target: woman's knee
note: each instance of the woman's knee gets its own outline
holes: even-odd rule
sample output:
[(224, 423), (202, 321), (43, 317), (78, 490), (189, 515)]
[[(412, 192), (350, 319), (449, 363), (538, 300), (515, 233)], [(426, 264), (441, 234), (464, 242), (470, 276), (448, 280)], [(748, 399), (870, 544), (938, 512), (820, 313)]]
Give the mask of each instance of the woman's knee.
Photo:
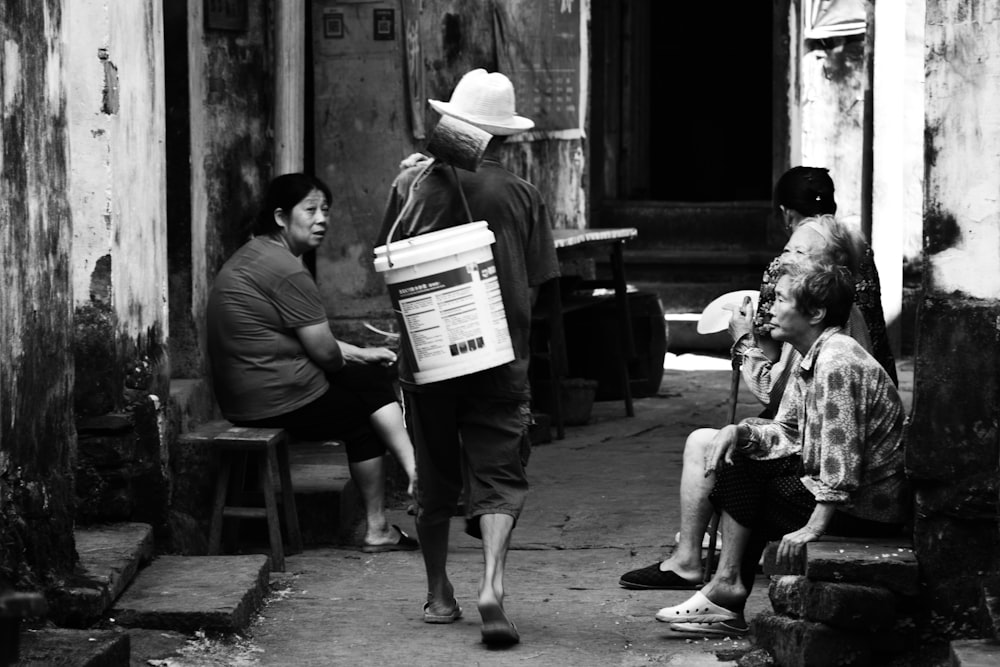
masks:
[(694, 431), (689, 435), (685, 443), (684, 456), (685, 464), (690, 459), (694, 462), (700, 463), (704, 461), (704, 454), (715, 435), (718, 433), (718, 429), (702, 428)]

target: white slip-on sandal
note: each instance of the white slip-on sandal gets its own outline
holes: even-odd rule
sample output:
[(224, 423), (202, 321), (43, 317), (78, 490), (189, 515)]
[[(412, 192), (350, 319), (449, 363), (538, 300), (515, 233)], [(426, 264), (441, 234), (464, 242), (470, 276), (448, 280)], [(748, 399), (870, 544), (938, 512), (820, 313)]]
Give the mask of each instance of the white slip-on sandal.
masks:
[(740, 637), (748, 634), (748, 626), (745, 622), (739, 621), (731, 621), (727, 622), (697, 623), (696, 622), (670, 623), (669, 629), (677, 633), (705, 636), (734, 637)]
[(709, 623), (733, 621), (739, 619), (739, 614), (718, 605), (710, 600), (699, 590), (685, 602), (675, 606), (662, 608), (655, 616), (658, 621), (672, 623), (688, 622)]

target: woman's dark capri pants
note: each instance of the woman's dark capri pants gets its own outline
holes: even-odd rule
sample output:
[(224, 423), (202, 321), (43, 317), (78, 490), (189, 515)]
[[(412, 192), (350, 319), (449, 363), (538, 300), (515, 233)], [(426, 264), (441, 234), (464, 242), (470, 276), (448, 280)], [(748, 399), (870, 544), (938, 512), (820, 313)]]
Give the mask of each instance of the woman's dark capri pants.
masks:
[(326, 375), (330, 385), (324, 394), (312, 402), (291, 412), (259, 420), (239, 422), (240, 426), (287, 429), (296, 439), (307, 440), (339, 439), (345, 442), (349, 463), (356, 463), (383, 456), (387, 448), (371, 426), (370, 416), (384, 406), (397, 401), (388, 369), (378, 364), (359, 364), (349, 363), (338, 372)]
[[(718, 466), (715, 473), (716, 479), (710, 499), (717, 512), (726, 512), (741, 525), (752, 530), (741, 564), (741, 580), (748, 592), (752, 589), (758, 563), (768, 542), (776, 540), (805, 526), (816, 506), (815, 496), (802, 484), (801, 478), (804, 473), (800, 456), (766, 460), (751, 459), (737, 452), (734, 456), (734, 464)], [(838, 510), (825, 530), (827, 534), (858, 537), (878, 537), (899, 535), (903, 526), (858, 518)]]

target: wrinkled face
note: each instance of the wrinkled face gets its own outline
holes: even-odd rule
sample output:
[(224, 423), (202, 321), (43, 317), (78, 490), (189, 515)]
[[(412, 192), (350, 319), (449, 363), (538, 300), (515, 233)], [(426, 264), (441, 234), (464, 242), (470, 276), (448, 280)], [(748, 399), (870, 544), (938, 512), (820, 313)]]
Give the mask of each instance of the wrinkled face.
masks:
[(804, 257), (819, 261), (825, 259), (828, 254), (826, 241), (819, 233), (808, 227), (799, 227), (792, 234), (782, 252), (782, 256), (789, 256)]
[(282, 235), (292, 253), (298, 256), (308, 250), (317, 248), (321, 243), (326, 232), (329, 207), (322, 192), (314, 188), (308, 195), (295, 205), (290, 213), (282, 211), (278, 214), (278, 223), (282, 228)]
[(808, 317), (799, 311), (796, 307), (795, 300), (791, 293), (791, 278), (785, 274), (779, 280), (775, 287), (775, 299), (770, 310), (772, 316), (770, 321), (771, 327), (770, 334), (773, 339), (784, 342), (794, 343), (810, 332), (812, 328)]

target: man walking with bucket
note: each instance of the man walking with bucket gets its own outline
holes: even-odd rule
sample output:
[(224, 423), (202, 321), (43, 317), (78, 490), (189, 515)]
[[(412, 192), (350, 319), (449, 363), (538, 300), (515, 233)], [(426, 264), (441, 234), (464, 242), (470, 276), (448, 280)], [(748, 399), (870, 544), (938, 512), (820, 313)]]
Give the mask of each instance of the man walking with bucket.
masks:
[(467, 533), (482, 540), (484, 567), (476, 604), (482, 619), (482, 641), (493, 646), (518, 643), (519, 633), (504, 611), (504, 569), (513, 529), (524, 504), (528, 486), (524, 467), (529, 453), (530, 394), (528, 375), (531, 308), (537, 286), (559, 275), (552, 234), (538, 189), (505, 169), (498, 160), (499, 148), (507, 137), (532, 128), (534, 122), (515, 113), (513, 85), (505, 75), (476, 69), (462, 77), (448, 102), (429, 100), (432, 107), (448, 119), (450, 127), (467, 123), (491, 135), (476, 171), (457, 169), (439, 160), (425, 160), (404, 169), (393, 183), (377, 242), (395, 253), (400, 241), (477, 221), (486, 221), (494, 237), (492, 266), (482, 269), (483, 278), (491, 278), (495, 269), (514, 358), (493, 367), (437, 381), (418, 381), (412, 351), (405, 346), (398, 365), (409, 429), (416, 446), (418, 483), (416, 523), (429, 582), (423, 620), (429, 623), (453, 623), (462, 613), (446, 569), (450, 520), (460, 499), (464, 507)]

